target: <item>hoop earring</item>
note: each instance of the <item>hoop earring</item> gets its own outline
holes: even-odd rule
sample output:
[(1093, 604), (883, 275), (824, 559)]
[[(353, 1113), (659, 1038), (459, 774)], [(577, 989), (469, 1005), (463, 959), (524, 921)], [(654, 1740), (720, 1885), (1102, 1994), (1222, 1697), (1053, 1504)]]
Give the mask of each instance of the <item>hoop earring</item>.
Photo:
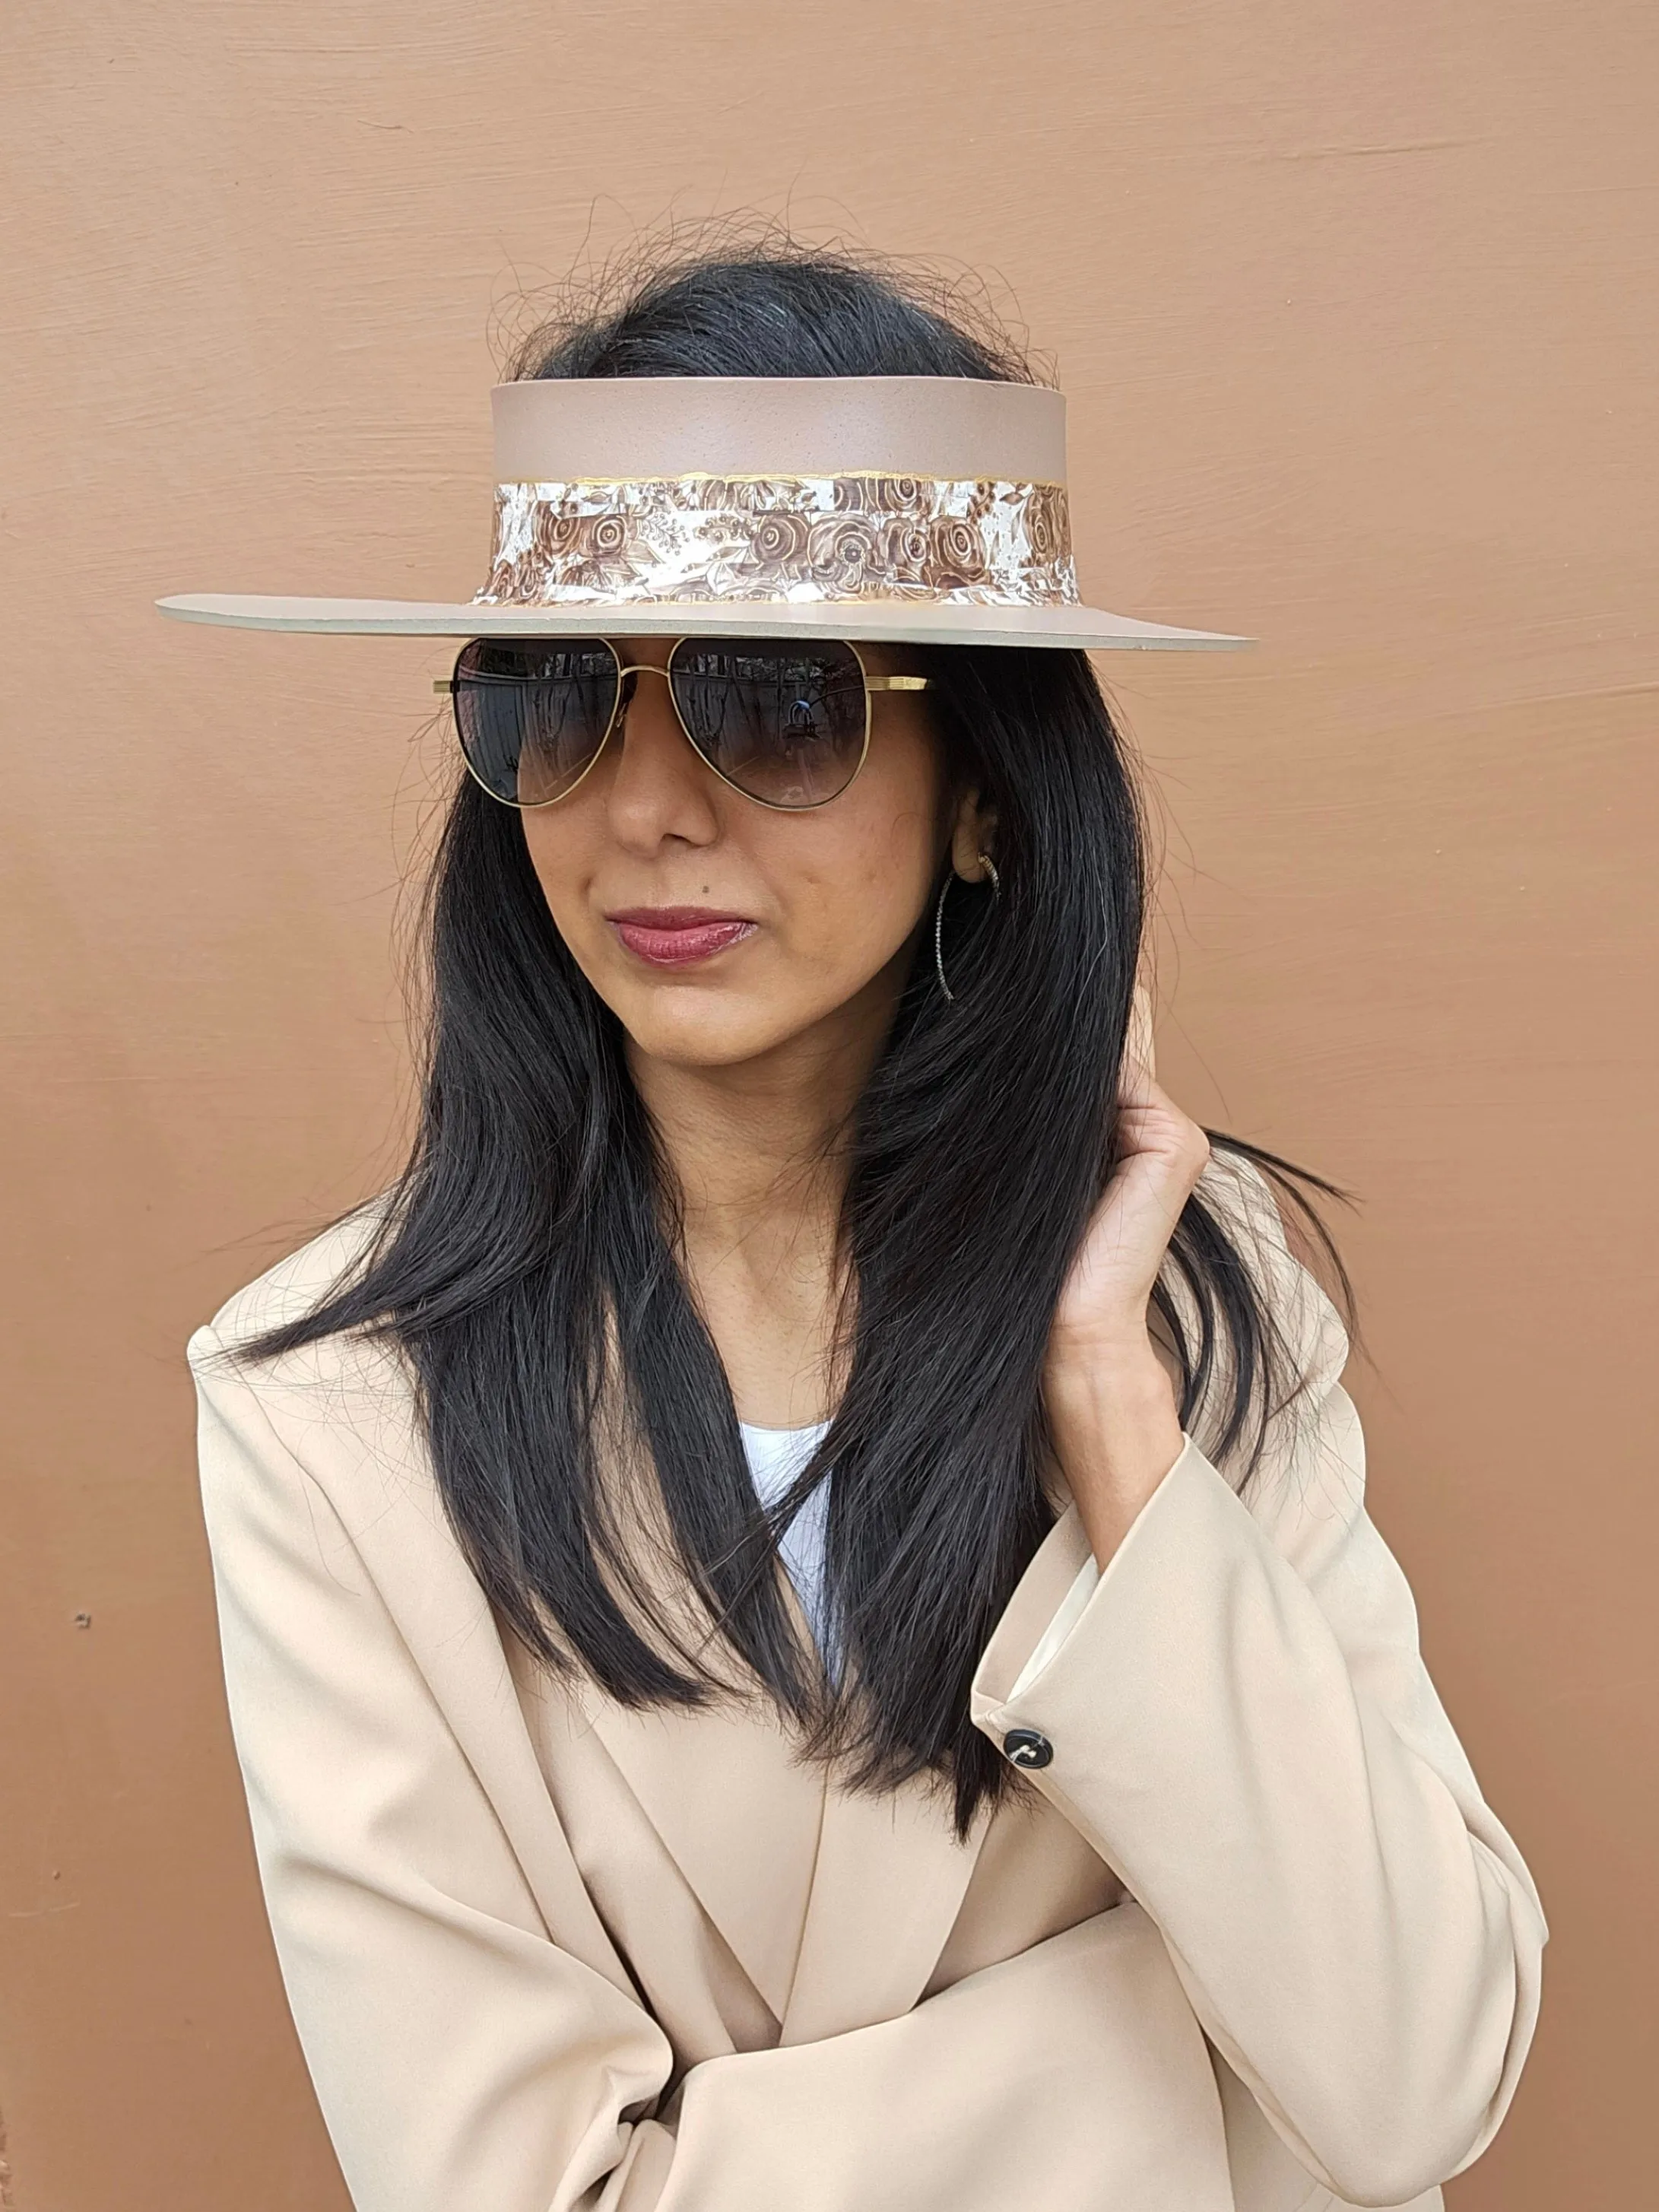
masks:
[[(947, 1002), (955, 1004), (955, 996), (947, 981), (942, 956), (942, 923), (945, 900), (956, 874), (953, 869), (947, 870), (942, 881), (935, 910), (934, 940), (936, 973), (939, 988)], [(981, 852), (977, 856), (993, 888), (994, 896), (1000, 901), (1000, 873), (989, 855)]]

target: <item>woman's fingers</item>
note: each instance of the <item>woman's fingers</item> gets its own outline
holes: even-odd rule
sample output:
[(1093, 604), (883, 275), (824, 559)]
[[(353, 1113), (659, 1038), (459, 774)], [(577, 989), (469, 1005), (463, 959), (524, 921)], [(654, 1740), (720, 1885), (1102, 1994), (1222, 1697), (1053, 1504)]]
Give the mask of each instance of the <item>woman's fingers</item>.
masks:
[(1194, 1183), (1209, 1156), (1209, 1142), (1201, 1127), (1152, 1079), (1143, 1077), (1135, 1093), (1121, 1100), (1117, 1121), (1117, 1146), (1119, 1170), (1139, 1155), (1155, 1155)]
[(1206, 1134), (1150, 1077), (1138, 1077), (1136, 1095), (1119, 1109), (1116, 1164), (1083, 1243), (1056, 1312), (1060, 1340), (1085, 1340), (1091, 1345), (1133, 1339), (1145, 1332), (1146, 1302), (1183, 1209), (1210, 1154)]

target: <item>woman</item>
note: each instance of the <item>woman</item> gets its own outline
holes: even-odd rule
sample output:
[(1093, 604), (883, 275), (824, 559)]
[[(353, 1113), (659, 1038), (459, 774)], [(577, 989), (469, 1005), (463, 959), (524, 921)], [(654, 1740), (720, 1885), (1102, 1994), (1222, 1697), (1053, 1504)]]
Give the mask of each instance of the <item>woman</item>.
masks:
[(1341, 1323), (1291, 1251), (1272, 1193), (1283, 1164), (1201, 1132), (1157, 1085), (1135, 989), (1145, 909), (1134, 793), (1083, 646), (1228, 643), (1080, 608), (1069, 566), (1060, 407), (1007, 349), (886, 276), (789, 250), (665, 269), (622, 303), (546, 340), (497, 397), (498, 542), (489, 583), (468, 607), (203, 599), (171, 604), (195, 618), (463, 635), (449, 690), (465, 760), (435, 872), (425, 1114), (396, 1187), (235, 1297), (191, 1346), (231, 1708), (279, 1956), (325, 2113), (360, 2212), (1295, 2212), (1336, 2204), (1431, 2204), (1499, 2124), (1531, 2035), (1543, 1926), (1525, 1867), (1484, 1802), (1419, 1659), (1410, 1594), (1368, 1519)]

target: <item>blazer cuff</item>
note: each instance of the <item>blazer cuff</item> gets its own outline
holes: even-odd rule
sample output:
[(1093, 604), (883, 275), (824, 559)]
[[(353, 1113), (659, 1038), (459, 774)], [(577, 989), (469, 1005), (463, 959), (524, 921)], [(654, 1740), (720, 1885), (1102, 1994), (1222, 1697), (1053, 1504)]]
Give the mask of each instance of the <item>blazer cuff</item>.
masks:
[(1109, 1588), (1134, 1550), (1156, 1535), (1158, 1522), (1170, 1515), (1170, 1500), (1200, 1470), (1212, 1482), (1218, 1479), (1190, 1437), (1183, 1437), (1183, 1450), (1136, 1516), (1103, 1572), (1096, 1561), (1076, 1503), (1069, 1504), (1035, 1553), (982, 1653), (972, 1686), (970, 1710), (975, 1723), (988, 1732), (1001, 1733), (1003, 1707), (1030, 1692), (1082, 1629), (1097, 1593)]

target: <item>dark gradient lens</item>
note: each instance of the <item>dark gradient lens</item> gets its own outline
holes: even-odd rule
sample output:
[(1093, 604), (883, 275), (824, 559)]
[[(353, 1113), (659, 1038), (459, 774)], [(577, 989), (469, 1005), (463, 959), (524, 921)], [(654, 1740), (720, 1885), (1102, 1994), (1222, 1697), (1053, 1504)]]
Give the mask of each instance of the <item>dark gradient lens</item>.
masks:
[(605, 737), (617, 698), (617, 658), (605, 640), (475, 639), (464, 647), (455, 665), (452, 694), (458, 733), (472, 772), (494, 797), (517, 806), (540, 806), (565, 794), (587, 769)]
[(676, 706), (694, 743), (711, 766), (745, 794), (779, 808), (805, 808), (823, 804), (847, 788), (860, 765), (866, 744), (867, 700), (861, 665), (851, 647), (836, 641), (806, 645), (737, 638), (680, 641), (671, 657), (670, 674)]

